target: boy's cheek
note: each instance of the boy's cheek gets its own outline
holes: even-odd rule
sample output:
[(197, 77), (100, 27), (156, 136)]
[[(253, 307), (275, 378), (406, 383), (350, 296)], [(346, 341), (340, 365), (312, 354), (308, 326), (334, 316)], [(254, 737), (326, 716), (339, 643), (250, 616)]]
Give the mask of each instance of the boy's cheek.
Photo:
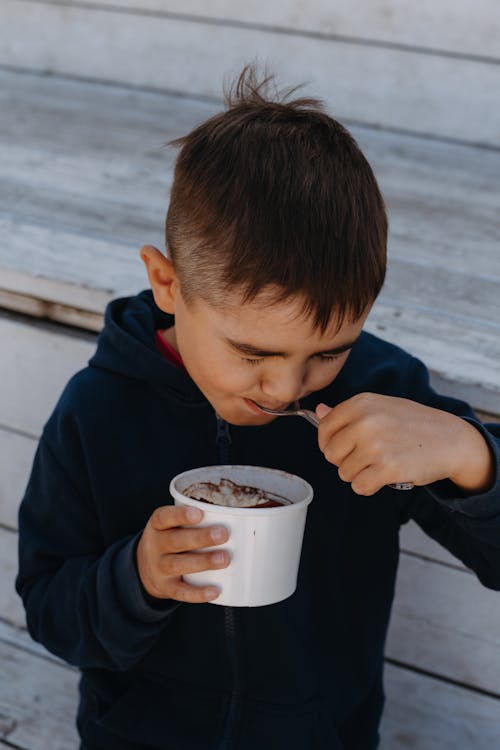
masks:
[(223, 362), (219, 361), (214, 357), (205, 361), (185, 362), (185, 364), (191, 377), (202, 390), (233, 391), (238, 389), (245, 380), (241, 373), (233, 366), (232, 362)]
[(342, 364), (334, 368), (328, 368), (328, 372), (318, 372), (306, 382), (306, 389), (309, 394), (323, 389), (333, 382), (340, 372), (344, 363)]

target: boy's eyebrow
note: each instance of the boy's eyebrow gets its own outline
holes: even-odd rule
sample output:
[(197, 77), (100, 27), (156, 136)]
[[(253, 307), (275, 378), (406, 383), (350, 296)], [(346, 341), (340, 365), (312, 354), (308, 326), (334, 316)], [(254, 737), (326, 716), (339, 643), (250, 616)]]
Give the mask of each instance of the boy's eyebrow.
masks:
[[(256, 357), (268, 357), (272, 356), (287, 357), (290, 355), (286, 352), (280, 351), (266, 350), (243, 342), (239, 342), (227, 337), (225, 339), (228, 344), (240, 353)], [(317, 352), (312, 356), (322, 355), (327, 356), (340, 354), (352, 348), (358, 339), (359, 335), (357, 338), (340, 346)]]

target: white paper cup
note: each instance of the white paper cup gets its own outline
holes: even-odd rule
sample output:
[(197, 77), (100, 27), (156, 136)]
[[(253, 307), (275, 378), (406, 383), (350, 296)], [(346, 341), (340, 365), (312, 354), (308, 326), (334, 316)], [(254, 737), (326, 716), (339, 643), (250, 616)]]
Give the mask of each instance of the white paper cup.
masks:
[[(175, 476), (170, 485), (170, 491), (176, 505), (189, 505), (202, 509), (204, 516), (199, 526), (223, 525), (228, 529), (230, 536), (228, 542), (209, 549), (227, 549), (232, 560), (226, 569), (205, 571), (182, 576), (186, 582), (199, 586), (214, 585), (222, 591), (213, 604), (233, 606), (262, 606), (280, 601), (288, 597), (295, 591), (307, 508), (313, 497), (313, 487), (300, 477), (278, 470), (254, 466), (217, 465), (190, 470)], [(279, 495), (289, 500), (290, 504), (276, 507), (256, 508), (227, 507), (192, 499), (182, 493), (194, 482), (219, 482), (223, 477), (241, 485), (251, 486)]]

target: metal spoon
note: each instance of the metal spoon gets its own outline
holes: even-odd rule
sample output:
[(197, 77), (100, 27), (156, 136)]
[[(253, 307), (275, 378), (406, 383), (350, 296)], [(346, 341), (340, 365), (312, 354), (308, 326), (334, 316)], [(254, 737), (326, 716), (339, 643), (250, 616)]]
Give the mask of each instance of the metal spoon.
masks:
[[(275, 410), (264, 407), (254, 401), (252, 402), (263, 412), (267, 414), (279, 416), (299, 416), (304, 418), (317, 428), (319, 423), (319, 419), (313, 411), (301, 408), (299, 401), (294, 401), (292, 409), (282, 410)], [(392, 483), (388, 485), (391, 488), (397, 490), (410, 490), (414, 488), (414, 484), (407, 482), (400, 482), (398, 483)]]
[(252, 402), (262, 411), (268, 414), (280, 416), (300, 416), (304, 418), (316, 427), (319, 425), (319, 419), (313, 411), (301, 408), (298, 400), (293, 403), (293, 408), (285, 410), (275, 410), (264, 407), (254, 401)]

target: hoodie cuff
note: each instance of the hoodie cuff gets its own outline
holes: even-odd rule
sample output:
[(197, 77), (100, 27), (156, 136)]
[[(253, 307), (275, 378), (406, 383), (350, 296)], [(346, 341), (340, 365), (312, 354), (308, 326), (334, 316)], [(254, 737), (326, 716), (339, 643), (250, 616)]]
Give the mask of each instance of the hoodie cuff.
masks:
[(461, 490), (449, 480), (445, 480), (433, 483), (426, 488), (435, 500), (449, 509), (479, 521), (484, 520), (491, 520), (500, 516), (500, 440), (487, 430), (483, 424), (471, 418), (465, 419), (481, 432), (489, 446), (494, 462), (494, 476), (492, 485), (486, 492), (475, 494), (467, 494)]
[(119, 551), (114, 560), (114, 572), (119, 598), (125, 610), (133, 617), (144, 622), (153, 622), (165, 619), (182, 604), (172, 599), (161, 599), (150, 596), (141, 583), (136, 564), (136, 548), (142, 533), (142, 531), (135, 536)]

